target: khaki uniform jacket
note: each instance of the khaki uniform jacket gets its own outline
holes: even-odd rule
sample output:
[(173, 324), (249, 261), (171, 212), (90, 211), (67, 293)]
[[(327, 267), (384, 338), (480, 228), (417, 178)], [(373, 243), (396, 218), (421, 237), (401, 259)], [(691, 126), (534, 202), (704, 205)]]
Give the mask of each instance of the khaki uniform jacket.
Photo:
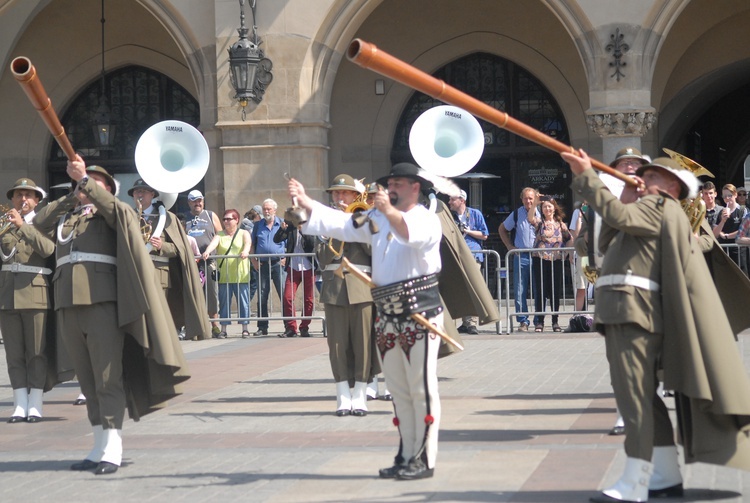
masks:
[(459, 229), (456, 225), (447, 206), (441, 201), (436, 211), (441, 223), (443, 235), (440, 247), (442, 266), (439, 281), (439, 287), (441, 295), (452, 317), (478, 316), (480, 325), (496, 321), (500, 318), (497, 303), (493, 298), (485, 282), (479, 266)]
[[(5, 271), (0, 271), (0, 310), (24, 310), (28, 309), (51, 310), (53, 306), (49, 285), (51, 275), (36, 274)], [(42, 268), (46, 267), (54, 269), (51, 257), (55, 250), (55, 244), (47, 235), (41, 232), (32, 224), (26, 223), (19, 228), (10, 230), (3, 235), (1, 244), (3, 255), (8, 256), (15, 247), (14, 255), (3, 265), (13, 263)], [(75, 378), (72, 364), (56, 327), (56, 319), (54, 315), (48, 315), (46, 319), (46, 333), (36, 335), (45, 339), (44, 351), (47, 361), (47, 373), (44, 388), (45, 392), (50, 391), (55, 385)]]
[[(45, 310), (51, 308), (49, 292), (49, 275), (22, 272), (0, 271), (0, 310), (38, 309)], [(3, 235), (0, 245), (4, 256), (12, 255), (3, 265), (19, 264), (41, 268), (49, 267), (48, 258), (54, 253), (55, 245), (49, 237), (39, 231), (31, 224), (26, 223), (19, 228), (10, 230)]]
[[(659, 316), (661, 320), (646, 320), (647, 325), (661, 328), (664, 334), (664, 346), (661, 354), (665, 388), (676, 391), (679, 425), (686, 463), (698, 461), (750, 470), (750, 383), (735, 342), (735, 337), (700, 247), (692, 232), (688, 219), (677, 201), (668, 196), (646, 196), (636, 203), (624, 205), (609, 192), (593, 171), (589, 170), (574, 179), (572, 187), (602, 215), (603, 222), (600, 246), (607, 245), (602, 275), (625, 272), (628, 268), (635, 267), (632, 273), (647, 276), (661, 285), (656, 295), (645, 295), (632, 287), (597, 288), (597, 317), (601, 308), (604, 315), (596, 319), (598, 323), (629, 323), (627, 316), (637, 304), (649, 310), (636, 317), (638, 322)], [(654, 256), (653, 270), (644, 269), (645, 261), (632, 258), (628, 253)], [(624, 306), (618, 307), (615, 302), (624, 302)]]
[[(153, 258), (158, 257), (165, 259), (170, 259), (177, 256), (177, 247), (166, 234), (166, 229), (169, 224), (170, 218), (177, 219), (167, 211), (165, 214), (165, 226), (160, 236), (162, 239), (162, 246), (158, 251), (153, 247), (149, 253)], [(170, 264), (169, 260), (165, 261), (158, 260), (156, 261), (152, 260), (153, 263), (163, 288), (167, 289), (171, 287), (170, 268)], [(148, 215), (144, 214), (143, 217), (151, 226), (152, 231), (157, 227), (159, 218), (158, 206), (154, 206), (154, 211)], [(156, 204), (160, 205), (161, 203), (157, 201)]]
[[(341, 261), (328, 246), (328, 241), (324, 242), (318, 239), (315, 246), (315, 251), (319, 266), (322, 271), (322, 286), (319, 300), (324, 303), (342, 306), (362, 303), (373, 302), (369, 285), (347, 272), (342, 279), (335, 274), (335, 270), (325, 270), (331, 264), (340, 266)], [(343, 254), (353, 265), (371, 266), (371, 246), (361, 243), (344, 243)], [(333, 240), (331, 246), (338, 251), (341, 245), (341, 241)]]
[[(97, 211), (90, 215), (72, 215), (63, 230), (63, 237), (67, 237), (71, 231), (82, 233), (82, 227), (71, 229), (70, 224), (81, 218), (79, 226), (86, 226), (87, 232), (58, 247), (58, 258), (67, 255), (71, 249), (89, 253), (99, 253), (117, 257), (117, 265), (88, 262), (64, 265), (57, 268), (54, 276), (56, 309), (112, 301), (117, 303), (118, 324), (127, 334), (123, 354), (123, 373), (129, 416), (135, 420), (164, 406), (165, 401), (181, 393), (177, 386), (190, 377), (181, 347), (174, 331), (175, 326), (159, 281), (142, 240), (138, 218), (134, 210), (89, 179), (86, 183), (78, 186), (96, 206)], [(51, 203), (36, 215), (34, 222), (42, 231), (56, 229), (58, 218), (76, 207), (78, 197), (73, 193)]]
[(750, 327), (750, 311), (747, 307), (747, 300), (750, 296), (750, 280), (721, 247), (714, 235), (708, 222), (704, 219), (701, 223), (700, 236), (699, 242), (707, 260), (722, 304), (732, 327), (733, 334), (737, 334)]
[(164, 229), (164, 233), (170, 246), (174, 251), (174, 255), (170, 253), (169, 270), (171, 287), (167, 293), (167, 300), (175, 323), (177, 328), (185, 326), (185, 332), (188, 339), (196, 337), (200, 340), (210, 337), (210, 326), (206, 311), (206, 301), (197, 266), (194, 256), (183, 227), (173, 213), (167, 211), (167, 222)]

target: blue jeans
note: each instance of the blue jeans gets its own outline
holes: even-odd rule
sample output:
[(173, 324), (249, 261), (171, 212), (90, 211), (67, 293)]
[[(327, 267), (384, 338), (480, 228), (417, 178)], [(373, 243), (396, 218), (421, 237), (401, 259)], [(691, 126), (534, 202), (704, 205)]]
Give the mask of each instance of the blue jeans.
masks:
[[(529, 253), (522, 253), (513, 255), (513, 274), (515, 298), (515, 308), (516, 312), (528, 312), (527, 298), (529, 297), (530, 278), (532, 269), (531, 259)], [(516, 316), (517, 323), (522, 323), (529, 324), (528, 316), (524, 315)]]
[[(219, 283), (219, 314), (221, 318), (229, 318), (231, 303), (233, 295), (237, 300), (239, 315), (239, 323), (245, 325), (248, 323), (249, 309), (248, 283)], [(225, 326), (231, 323), (228, 321), (220, 321), (221, 325)]]
[(252, 300), (258, 290), (258, 271), (251, 267), (250, 274), (249, 290), (248, 297), (249, 300)]
[[(270, 293), (270, 282), (272, 281), (280, 299), (283, 299), (283, 285), (285, 281), (286, 274), (279, 260), (275, 260), (269, 263), (267, 260), (261, 262), (258, 277), (259, 289), (260, 293), (259, 298), (259, 310), (258, 308), (259, 317), (264, 318), (268, 317), (268, 301)], [(268, 320), (259, 320), (257, 325), (259, 329), (268, 329), (269, 324)]]

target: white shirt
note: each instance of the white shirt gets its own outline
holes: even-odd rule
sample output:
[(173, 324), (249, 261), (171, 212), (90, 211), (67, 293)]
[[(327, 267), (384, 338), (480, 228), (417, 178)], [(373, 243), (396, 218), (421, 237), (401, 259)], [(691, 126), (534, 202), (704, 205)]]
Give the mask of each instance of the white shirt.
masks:
[(568, 227), (570, 231), (574, 231), (578, 230), (578, 222), (582, 212), (580, 208), (576, 208), (573, 213), (570, 223)]
[[(604, 254), (599, 250), (599, 239), (602, 221), (601, 216), (597, 213), (594, 223), (593, 235), (594, 257), (595, 264), (599, 269), (602, 266)], [(600, 173), (599, 176), (602, 181), (612, 194), (619, 199), (625, 186), (625, 182), (622, 180), (606, 173)]]
[(386, 217), (377, 210), (370, 210), (369, 215), (379, 228), (379, 233), (372, 234), (369, 229), (369, 225), (363, 225), (357, 230), (351, 223), (352, 215), (336, 210), (315, 202), (308, 221), (303, 227), (304, 234), (323, 235), (347, 242), (356, 242), (372, 244), (372, 280), (378, 287), (441, 271), (441, 261), (439, 249), (442, 232), (439, 218), (423, 206), (418, 205), (406, 212), (402, 212), (409, 234), (409, 240), (405, 241), (396, 233), (391, 231), (390, 224)]
[[(308, 257), (300, 256), (292, 256), (290, 263), (290, 269), (297, 271), (306, 271), (312, 269), (312, 263)], [(293, 252), (296, 254), (300, 254), (305, 253), (303, 246), (303, 234), (298, 231), (296, 234), (296, 239), (295, 246)]]

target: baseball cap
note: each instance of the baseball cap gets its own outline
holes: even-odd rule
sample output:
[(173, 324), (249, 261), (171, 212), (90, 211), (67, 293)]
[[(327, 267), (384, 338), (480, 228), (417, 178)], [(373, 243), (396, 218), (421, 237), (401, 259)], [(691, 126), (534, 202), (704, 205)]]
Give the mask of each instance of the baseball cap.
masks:
[(204, 197), (202, 193), (198, 190), (193, 190), (189, 192), (188, 196), (188, 200), (193, 201), (200, 199), (204, 199)]
[(460, 190), (459, 195), (458, 197), (464, 200), (467, 200), (467, 195), (465, 191), (464, 190)]
[(263, 212), (262, 209), (261, 205), (254, 205), (252, 208), (257, 214), (262, 215)]

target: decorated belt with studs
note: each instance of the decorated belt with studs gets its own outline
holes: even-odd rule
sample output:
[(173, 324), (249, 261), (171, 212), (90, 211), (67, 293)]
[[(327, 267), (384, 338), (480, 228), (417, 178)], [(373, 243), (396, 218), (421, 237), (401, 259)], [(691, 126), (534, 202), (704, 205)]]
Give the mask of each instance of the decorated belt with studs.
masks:
[(371, 292), (376, 306), (380, 314), (390, 318), (407, 319), (411, 314), (418, 313), (430, 318), (442, 312), (442, 305), (440, 299), (438, 287), (438, 274), (432, 274), (379, 287), (373, 288)]

